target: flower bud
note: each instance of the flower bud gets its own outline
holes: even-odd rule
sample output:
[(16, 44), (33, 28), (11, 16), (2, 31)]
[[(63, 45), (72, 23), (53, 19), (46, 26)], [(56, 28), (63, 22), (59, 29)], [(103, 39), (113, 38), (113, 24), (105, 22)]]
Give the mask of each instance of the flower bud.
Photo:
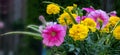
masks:
[(45, 26), (46, 22), (46, 21), (43, 15), (41, 15), (40, 14), (39, 19)]
[(4, 28), (4, 24), (1, 20), (0, 23), (0, 29)]

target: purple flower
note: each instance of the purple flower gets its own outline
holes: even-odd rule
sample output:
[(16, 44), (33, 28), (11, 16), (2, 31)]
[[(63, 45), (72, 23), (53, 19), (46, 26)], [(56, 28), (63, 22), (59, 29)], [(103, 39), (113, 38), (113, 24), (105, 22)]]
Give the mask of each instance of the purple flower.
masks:
[(58, 24), (54, 24), (56, 25), (48, 26), (42, 31), (43, 43), (44, 44), (47, 46), (51, 47), (54, 46), (59, 46), (63, 43), (65, 35), (66, 35), (66, 28), (65, 30), (64, 26)]
[(117, 11), (116, 13), (116, 11), (113, 11), (109, 13), (107, 14), (111, 16), (116, 16)]
[(101, 28), (104, 28), (108, 22), (109, 18), (109, 17), (106, 12), (105, 12), (101, 10), (96, 10), (91, 12), (90, 12), (87, 17), (92, 18), (94, 21), (95, 19), (95, 21), (97, 24), (97, 29), (100, 29), (100, 26), (99, 20), (103, 21), (102, 22), (102, 27)]
[(46, 25), (46, 21), (43, 15), (41, 15), (40, 14), (39, 19), (44, 25)]
[(88, 13), (93, 12), (91, 11), (95, 11), (96, 10), (92, 7), (88, 8), (82, 8), (82, 10), (84, 10)]

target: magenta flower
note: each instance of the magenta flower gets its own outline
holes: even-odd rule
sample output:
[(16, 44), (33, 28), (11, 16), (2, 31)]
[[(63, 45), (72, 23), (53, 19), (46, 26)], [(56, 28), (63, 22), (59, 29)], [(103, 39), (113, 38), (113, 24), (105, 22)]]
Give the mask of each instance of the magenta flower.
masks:
[(82, 10), (84, 10), (88, 13), (93, 12), (91, 11), (95, 11), (96, 10), (92, 7), (88, 8), (82, 8)]
[(87, 17), (92, 18), (94, 21), (95, 19), (95, 21), (97, 24), (97, 29), (101, 29), (100, 28), (100, 24), (98, 20), (102, 20), (102, 27), (101, 28), (104, 28), (108, 22), (109, 18), (109, 17), (106, 12), (105, 12), (101, 10), (96, 10), (91, 12), (90, 12)]
[(66, 31), (64, 27), (64, 26), (58, 24), (54, 24), (56, 25), (48, 26), (42, 31), (43, 43), (44, 44), (47, 46), (51, 46), (49, 47), (55, 46), (59, 46), (63, 43), (65, 35), (66, 35)]
[(83, 17), (77, 16), (76, 19), (77, 24), (78, 23), (82, 20), (81, 19), (83, 20), (87, 17), (85, 16), (81, 16)]

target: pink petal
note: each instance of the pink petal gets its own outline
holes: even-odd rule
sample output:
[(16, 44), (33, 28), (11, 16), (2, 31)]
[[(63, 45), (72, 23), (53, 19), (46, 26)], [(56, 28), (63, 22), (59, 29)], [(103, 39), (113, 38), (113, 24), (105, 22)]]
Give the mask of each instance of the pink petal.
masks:
[(88, 8), (82, 8), (82, 10), (84, 10), (88, 13), (93, 12), (91, 11), (95, 11), (96, 10), (92, 7)]
[[(66, 28), (63, 26), (58, 24), (54, 24), (56, 25), (48, 26), (44, 29), (46, 30), (43, 30), (42, 34), (43, 40), (43, 44), (45, 44), (47, 46), (52, 46), (50, 47), (55, 46), (59, 46), (63, 43), (65, 35), (66, 35)], [(56, 35), (54, 36), (50, 33), (55, 32)]]
[(108, 22), (109, 18), (109, 17), (106, 12), (105, 12), (101, 10), (97, 10), (90, 12), (87, 17), (91, 18), (96, 21), (98, 30), (100, 27), (98, 20), (99, 19), (101, 19), (103, 22), (102, 28), (104, 28)]

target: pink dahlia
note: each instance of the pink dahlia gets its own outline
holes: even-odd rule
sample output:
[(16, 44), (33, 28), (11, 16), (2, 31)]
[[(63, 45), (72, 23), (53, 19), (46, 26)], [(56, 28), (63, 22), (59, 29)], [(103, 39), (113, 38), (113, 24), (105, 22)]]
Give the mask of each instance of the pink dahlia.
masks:
[(105, 12), (101, 10), (97, 10), (90, 12), (87, 17), (92, 18), (94, 21), (95, 19), (95, 21), (97, 24), (97, 29), (101, 29), (100, 28), (100, 24), (98, 20), (101, 20), (102, 22), (102, 27), (101, 28), (104, 28), (108, 22), (109, 18), (109, 17), (106, 12)]
[(54, 24), (56, 25), (48, 26), (42, 31), (43, 43), (44, 44), (47, 46), (51, 46), (49, 47), (55, 46), (59, 46), (63, 43), (65, 35), (66, 35), (66, 28), (65, 30), (64, 26), (58, 24)]

